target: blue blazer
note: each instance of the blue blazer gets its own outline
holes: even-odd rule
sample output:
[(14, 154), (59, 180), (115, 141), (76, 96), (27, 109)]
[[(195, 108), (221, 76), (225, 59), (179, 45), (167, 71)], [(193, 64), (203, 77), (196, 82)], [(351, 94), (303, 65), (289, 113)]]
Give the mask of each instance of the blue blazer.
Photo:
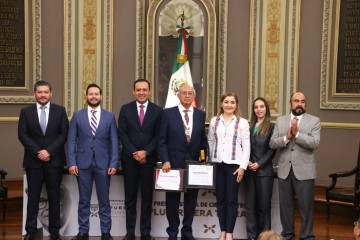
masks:
[(193, 126), (190, 143), (187, 143), (182, 117), (177, 106), (170, 108), (164, 110), (161, 123), (158, 146), (160, 158), (162, 162), (170, 161), (172, 169), (181, 168), (185, 168), (187, 160), (199, 161), (199, 153), (201, 149), (204, 149), (207, 153), (209, 148), (205, 130), (205, 113), (201, 110), (194, 108), (193, 119)]
[(100, 169), (117, 168), (119, 160), (119, 146), (116, 123), (114, 114), (103, 109), (101, 111), (100, 121), (95, 136), (93, 136), (91, 131), (87, 109), (86, 107), (74, 113), (70, 123), (68, 138), (68, 166), (77, 166), (82, 169), (90, 168), (94, 156), (94, 158), (97, 165)]
[(149, 101), (142, 125), (140, 125), (140, 120), (138, 115), (138, 111), (136, 101), (134, 101), (122, 106), (119, 116), (118, 121), (118, 133), (120, 141), (122, 146), (121, 151), (121, 161), (133, 161), (133, 153), (139, 150), (144, 150), (148, 152), (147, 161), (157, 162), (157, 143), (162, 113), (162, 108), (155, 104)]

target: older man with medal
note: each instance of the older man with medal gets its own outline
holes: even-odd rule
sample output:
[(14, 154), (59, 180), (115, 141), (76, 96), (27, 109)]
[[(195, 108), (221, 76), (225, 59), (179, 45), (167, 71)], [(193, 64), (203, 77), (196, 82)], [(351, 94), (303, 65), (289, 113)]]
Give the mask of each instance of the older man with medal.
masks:
[[(160, 158), (163, 164), (162, 170), (168, 172), (172, 169), (184, 169), (186, 166), (186, 160), (199, 160), (200, 149), (207, 151), (208, 147), (207, 138), (205, 132), (205, 112), (192, 106), (195, 96), (195, 91), (192, 86), (185, 84), (180, 87), (178, 97), (181, 103), (177, 106), (163, 110), (163, 112), (158, 145)], [(167, 228), (167, 232), (169, 236), (168, 240), (175, 240), (178, 236), (180, 221), (178, 212), (179, 208), (181, 192), (166, 192), (166, 213), (169, 224)], [(193, 240), (192, 224), (195, 211), (198, 192), (198, 189), (188, 189), (184, 196), (184, 210), (183, 225), (181, 229), (181, 240)]]

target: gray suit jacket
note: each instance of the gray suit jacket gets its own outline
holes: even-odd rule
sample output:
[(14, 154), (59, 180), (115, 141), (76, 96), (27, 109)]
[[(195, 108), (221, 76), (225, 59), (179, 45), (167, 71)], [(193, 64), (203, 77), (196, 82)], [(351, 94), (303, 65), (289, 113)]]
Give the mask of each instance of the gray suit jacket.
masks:
[(292, 166), (295, 177), (299, 180), (307, 180), (316, 178), (316, 163), (314, 153), (314, 151), (318, 146), (320, 142), (320, 129), (321, 131), (320, 119), (309, 114), (305, 113), (302, 118), (298, 127), (299, 133), (294, 143), (291, 142), (285, 143), (284, 138), (290, 125), (291, 114), (280, 117), (277, 119), (274, 131), (270, 141), (270, 147), (279, 151), (278, 173), (278, 177), (282, 179), (286, 179)]

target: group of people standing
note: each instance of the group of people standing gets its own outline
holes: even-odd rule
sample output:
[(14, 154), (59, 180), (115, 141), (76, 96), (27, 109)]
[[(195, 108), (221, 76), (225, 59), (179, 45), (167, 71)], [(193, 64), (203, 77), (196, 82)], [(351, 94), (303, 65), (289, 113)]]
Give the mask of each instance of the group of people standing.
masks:
[[(123, 240), (135, 240), (136, 210), (137, 194), (140, 187), (141, 199), (140, 231), (142, 240), (153, 240), (151, 233), (151, 216), (154, 168), (158, 160), (162, 161), (162, 171), (168, 172), (172, 169), (186, 168), (186, 160), (198, 160), (201, 149), (207, 153), (207, 161), (216, 162), (216, 191), (217, 211), (221, 233), (219, 240), (232, 240), (237, 216), (239, 183), (244, 181), (245, 193), (246, 227), (248, 239), (257, 239), (262, 231), (271, 229), (271, 202), (274, 174), (272, 161), (277, 149), (279, 156), (277, 175), (279, 180), (280, 217), (283, 228), (282, 235), (284, 239), (294, 239), (293, 201), (295, 194), (299, 207), (302, 221), (299, 239), (314, 239), (312, 217), (314, 193), (314, 180), (316, 176), (316, 164), (313, 151), (318, 147), (320, 140), (320, 120), (306, 113), (306, 97), (300, 91), (292, 95), (289, 102), (291, 113), (278, 118), (275, 124), (271, 122), (269, 103), (261, 96), (253, 101), (250, 125), (246, 119), (241, 116), (237, 94), (227, 93), (221, 97), (219, 113), (211, 119), (207, 135), (205, 129), (205, 112), (192, 106), (197, 92), (191, 85), (183, 84), (178, 91), (179, 105), (175, 107), (164, 109), (149, 101), (151, 93), (150, 83), (143, 78), (134, 82), (132, 92), (136, 100), (122, 106), (119, 115), (117, 128), (114, 114), (101, 108), (102, 92), (99, 86), (95, 84), (88, 85), (86, 92), (87, 107), (74, 113), (69, 125), (64, 107), (51, 103), (52, 91), (50, 84), (45, 81), (37, 81), (34, 86), (34, 95), (37, 103), (21, 110), (18, 131), (19, 138), (25, 149), (23, 165), (25, 169), (28, 185), (28, 199), (25, 240), (34, 240), (37, 229), (37, 214), (42, 183), (45, 183), (49, 201), (49, 226), (50, 240), (60, 240), (60, 187), (63, 171), (66, 160), (64, 145), (67, 140), (67, 164), (69, 173), (77, 177), (79, 195), (78, 216), (79, 232), (74, 240), (89, 240), (89, 222), (92, 185), (94, 181), (99, 204), (100, 226), (103, 240), (111, 240), (111, 213), (109, 197), (110, 177), (116, 173), (120, 159), (124, 180), (126, 216), (126, 235)], [(182, 240), (194, 240), (192, 226), (199, 189), (186, 189), (183, 201), (184, 214), (180, 231)], [(166, 192), (166, 216), (169, 224), (166, 230), (170, 240), (177, 239), (180, 224), (179, 211), (181, 192)], [(121, 150), (119, 159), (119, 145)]]

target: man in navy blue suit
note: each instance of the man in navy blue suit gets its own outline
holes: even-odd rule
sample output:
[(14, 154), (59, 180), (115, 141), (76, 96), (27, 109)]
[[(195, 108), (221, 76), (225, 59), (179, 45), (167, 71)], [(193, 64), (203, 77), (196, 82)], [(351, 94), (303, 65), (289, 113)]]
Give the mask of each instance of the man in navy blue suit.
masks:
[[(202, 149), (208, 152), (208, 143), (205, 131), (205, 112), (191, 106), (195, 98), (195, 91), (192, 86), (185, 84), (180, 87), (178, 96), (180, 103), (178, 106), (163, 110), (158, 147), (161, 160), (163, 164), (162, 170), (167, 172), (173, 169), (184, 169), (186, 165), (186, 160), (199, 160), (199, 154)], [(168, 240), (176, 240), (179, 229), (180, 221), (178, 212), (179, 208), (181, 192), (166, 192), (166, 214), (169, 224), (167, 228), (167, 232), (169, 236)], [(184, 208), (183, 225), (181, 229), (181, 240), (194, 240), (192, 232), (192, 224), (195, 211), (198, 192), (198, 189), (188, 189), (184, 195)]]
[(154, 240), (150, 234), (151, 230), (152, 196), (153, 190), (153, 178), (155, 165), (158, 159), (157, 152), (157, 142), (162, 112), (162, 108), (153, 103), (148, 100), (151, 94), (150, 83), (144, 79), (139, 79), (134, 82), (133, 89), (133, 94), (136, 100), (122, 106), (118, 120), (118, 134), (122, 145), (121, 152), (121, 161), (124, 178), (125, 194), (126, 220), (126, 227), (127, 233), (124, 240), (135, 240), (136, 210), (138, 188), (140, 183), (141, 197), (141, 213), (140, 224), (141, 240)]
[(89, 84), (86, 91), (87, 107), (74, 113), (70, 123), (68, 138), (68, 159), (69, 173), (77, 177), (79, 193), (78, 220), (79, 228), (79, 233), (72, 240), (85, 240), (89, 239), (89, 227), (90, 203), (92, 192), (93, 181), (95, 181), (96, 191), (99, 204), (100, 225), (102, 234), (101, 240), (112, 240), (110, 233), (111, 227), (111, 211), (109, 198), (110, 176), (115, 174), (117, 169), (119, 160), (118, 156), (119, 146), (116, 123), (114, 114), (105, 110), (100, 107), (102, 96), (102, 92), (99, 86), (95, 84)]
[(26, 107), (21, 110), (18, 127), (18, 137), (25, 149), (23, 161), (23, 167), (25, 168), (28, 186), (28, 195), (27, 214), (25, 227), (26, 233), (24, 240), (34, 240), (37, 230), (37, 220), (42, 183), (45, 183), (49, 201), (49, 231), (51, 240), (60, 240), (59, 230), (61, 225), (60, 222), (60, 185), (62, 180), (63, 168), (66, 163), (66, 158), (64, 146), (66, 140), (68, 129), (68, 120), (64, 107), (51, 103), (50, 102), (52, 95), (52, 89), (49, 82), (40, 80), (35, 83), (34, 88), (34, 95), (37, 102), (36, 104)]

